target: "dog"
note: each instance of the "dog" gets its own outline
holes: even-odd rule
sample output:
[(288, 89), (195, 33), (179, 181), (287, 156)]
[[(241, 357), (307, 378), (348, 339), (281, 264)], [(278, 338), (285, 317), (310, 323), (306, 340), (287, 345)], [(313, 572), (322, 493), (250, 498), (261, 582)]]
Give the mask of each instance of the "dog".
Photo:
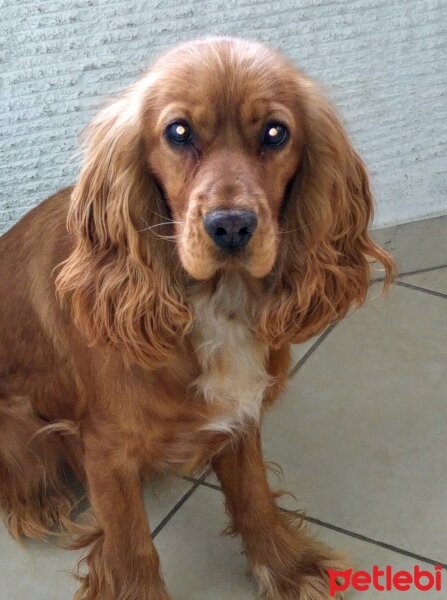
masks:
[(55, 526), (76, 527), (70, 515), (73, 499), (66, 472), (70, 472), (84, 484), (95, 521), (74, 542), (88, 550), (76, 600), (168, 600), (168, 596), (141, 497), (141, 481), (158, 473), (194, 474), (210, 465), (221, 483), (233, 531), (240, 535), (251, 572), (268, 600), (317, 600), (329, 598), (327, 568), (342, 568), (342, 559), (278, 509), (267, 480), (260, 435), (261, 417), (285, 387), (290, 364), (289, 345), (310, 339), (366, 300), (372, 262), (382, 263), (386, 285), (393, 278), (393, 259), (368, 236), (373, 203), (366, 167), (352, 146), (338, 116), (317, 86), (278, 52), (259, 43), (223, 37), (189, 42), (167, 52), (137, 81), (105, 106), (87, 127), (83, 140), (83, 162), (77, 182), (36, 206), (0, 239), (0, 506), (12, 536), (41, 537)]

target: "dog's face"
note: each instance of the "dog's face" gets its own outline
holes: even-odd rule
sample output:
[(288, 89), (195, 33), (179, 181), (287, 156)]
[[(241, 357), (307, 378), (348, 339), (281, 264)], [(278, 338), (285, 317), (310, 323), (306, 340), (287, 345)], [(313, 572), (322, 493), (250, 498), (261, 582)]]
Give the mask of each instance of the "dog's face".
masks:
[[(281, 212), (287, 187), (298, 167), (302, 137), (296, 103), (295, 84), (290, 71), (271, 51), (261, 58), (249, 45), (241, 50), (223, 39), (220, 44), (198, 43), (192, 52), (186, 54), (174, 51), (164, 59), (162, 73), (153, 84), (145, 109), (144, 127), (147, 151), (147, 163), (163, 192), (171, 213), (181, 263), (190, 276), (201, 280), (210, 278), (219, 269), (243, 268), (256, 278), (263, 277), (271, 271), (277, 255)], [(259, 46), (255, 51), (263, 52)]]

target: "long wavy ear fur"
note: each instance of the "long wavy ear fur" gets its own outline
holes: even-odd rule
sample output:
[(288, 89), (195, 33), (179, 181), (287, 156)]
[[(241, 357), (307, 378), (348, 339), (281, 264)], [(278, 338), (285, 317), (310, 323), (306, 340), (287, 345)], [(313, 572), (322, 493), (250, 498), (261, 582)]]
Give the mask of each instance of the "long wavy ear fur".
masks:
[(120, 351), (128, 361), (152, 368), (170, 355), (179, 338), (190, 326), (192, 315), (182, 299), (181, 285), (176, 275), (175, 259), (167, 241), (155, 233), (169, 232), (168, 217), (157, 187), (145, 168), (144, 146), (141, 134), (139, 95), (142, 89), (131, 88), (99, 113), (86, 130), (84, 162), (79, 178), (72, 192), (68, 218), (68, 229), (74, 241), (74, 249), (60, 269), (56, 282), (59, 296), (70, 301), (75, 322), (91, 344), (108, 343)]
[(304, 341), (320, 332), (329, 324), (343, 317), (353, 304), (359, 306), (365, 301), (369, 283), (371, 262), (378, 261), (385, 267), (385, 287), (391, 282), (394, 272), (394, 263), (391, 257), (371, 239), (368, 229), (373, 213), (373, 200), (365, 165), (353, 148), (335, 112), (313, 83), (304, 79), (300, 84), (300, 96), (301, 112), (304, 117), (304, 150), (302, 162), (291, 188), (284, 210), (282, 250), (275, 270), (272, 297), (261, 318), (261, 331), (275, 345), (290, 342), (296, 343)]

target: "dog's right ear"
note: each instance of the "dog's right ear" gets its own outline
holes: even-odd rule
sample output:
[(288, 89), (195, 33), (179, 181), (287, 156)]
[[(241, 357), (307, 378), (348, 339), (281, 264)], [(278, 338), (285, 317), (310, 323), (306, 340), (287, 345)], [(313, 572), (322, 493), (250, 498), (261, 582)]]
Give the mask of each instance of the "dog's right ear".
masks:
[(381, 263), (384, 268), (385, 288), (391, 283), (395, 269), (392, 257), (374, 242), (369, 233), (369, 227), (373, 214), (373, 198), (365, 165), (351, 144), (347, 133), (335, 111), (315, 84), (301, 76), (297, 79), (304, 133), (302, 161), (293, 183), (284, 213), (286, 231), (275, 275), (276, 281), (271, 303), (260, 319), (263, 334), (276, 346), (286, 343), (301, 343), (323, 331), (328, 325), (343, 318), (352, 305), (361, 306), (366, 299), (370, 278), (370, 263)]
[(72, 253), (62, 264), (56, 282), (59, 296), (70, 300), (75, 322), (92, 344), (107, 343), (119, 350), (129, 362), (136, 362), (150, 369), (171, 354), (180, 337), (190, 326), (191, 314), (182, 297), (181, 286), (175, 275), (178, 271), (172, 249), (159, 233), (170, 233), (169, 217), (157, 186), (148, 172), (145, 159), (146, 151), (142, 134), (141, 116), (144, 100), (150, 92), (150, 84), (144, 86), (144, 78), (132, 86), (100, 112), (86, 129), (84, 136), (84, 159), (79, 178), (72, 192), (67, 225), (74, 242)]

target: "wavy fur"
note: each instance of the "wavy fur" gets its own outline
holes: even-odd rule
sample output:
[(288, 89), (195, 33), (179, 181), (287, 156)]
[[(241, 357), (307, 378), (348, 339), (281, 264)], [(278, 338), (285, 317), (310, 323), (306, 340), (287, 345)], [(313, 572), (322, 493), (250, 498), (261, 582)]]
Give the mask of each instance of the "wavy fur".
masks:
[(366, 299), (372, 263), (377, 262), (383, 264), (386, 287), (394, 276), (394, 260), (372, 240), (368, 231), (373, 215), (373, 199), (366, 167), (352, 146), (335, 112), (313, 82), (304, 79), (300, 98), (304, 117), (304, 151), (302, 161), (293, 182), (284, 212), (283, 219), (285, 232), (274, 274), (274, 282), (270, 304), (265, 307), (261, 322), (262, 331), (274, 345), (303, 342), (322, 331), (329, 324), (344, 317), (352, 305), (361, 306)]
[(57, 290), (61, 299), (69, 298), (75, 322), (93, 345), (108, 341), (130, 359), (151, 369), (171, 354), (178, 340), (191, 327), (191, 314), (182, 297), (175, 261), (171, 260), (172, 249), (161, 237), (153, 235), (151, 229), (157, 228), (161, 235), (169, 218), (155, 184), (145, 170), (140, 122), (138, 109), (131, 110), (134, 91), (129, 91), (104, 109), (85, 130), (83, 169), (72, 193), (67, 225), (75, 244), (74, 250), (62, 265), (56, 280)]

